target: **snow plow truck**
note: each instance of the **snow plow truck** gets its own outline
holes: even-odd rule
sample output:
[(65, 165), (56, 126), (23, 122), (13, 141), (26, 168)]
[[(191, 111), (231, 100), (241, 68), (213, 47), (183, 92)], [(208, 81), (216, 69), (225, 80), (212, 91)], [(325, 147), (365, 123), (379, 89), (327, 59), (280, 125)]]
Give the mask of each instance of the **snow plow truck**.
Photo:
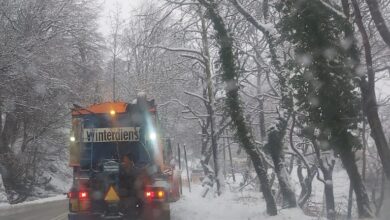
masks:
[(153, 220), (170, 220), (170, 206), (169, 202), (178, 200), (180, 196), (178, 182), (178, 170), (174, 167), (172, 148), (169, 139), (164, 139), (158, 123), (156, 107), (154, 100), (147, 100), (146, 97), (140, 96), (131, 103), (119, 102), (110, 102), (94, 104), (85, 108), (75, 104), (72, 110), (72, 128), (70, 138), (70, 165), (73, 169), (73, 181), (71, 189), (68, 194), (69, 202), (69, 220), (94, 220), (107, 219), (128, 220), (132, 219)]

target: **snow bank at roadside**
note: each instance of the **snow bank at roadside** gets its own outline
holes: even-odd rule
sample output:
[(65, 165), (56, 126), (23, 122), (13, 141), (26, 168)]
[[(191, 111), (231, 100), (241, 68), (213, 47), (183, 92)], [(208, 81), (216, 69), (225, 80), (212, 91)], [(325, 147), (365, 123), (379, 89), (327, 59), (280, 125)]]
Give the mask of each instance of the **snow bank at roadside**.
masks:
[[(59, 160), (51, 158), (52, 161), (47, 165), (43, 174), (48, 180), (50, 177), (50, 182), (47, 184), (34, 187), (29, 198), (24, 202), (18, 205), (41, 203), (49, 202), (53, 200), (60, 200), (65, 198), (64, 196), (60, 196), (64, 193), (67, 193), (71, 186), (72, 182), (72, 169), (68, 167), (68, 159), (63, 159)], [(12, 207), (16, 205), (11, 205), (9, 204), (3, 183), (1, 173), (0, 171), (0, 209), (4, 207)]]
[(5, 190), (2, 179), (2, 175), (0, 173), (0, 205), (4, 203), (5, 204), (7, 204), (8, 200), (7, 202), (7, 198)]
[(297, 208), (293, 209), (287, 209), (279, 210), (279, 215), (271, 217), (266, 214), (265, 202), (259, 192), (232, 192), (228, 189), (219, 197), (210, 196), (206, 198), (201, 198), (201, 186), (197, 185), (192, 186), (192, 191), (190, 194), (188, 188), (183, 188), (183, 197), (178, 201), (174, 203), (171, 203), (171, 212), (172, 220), (182, 220), (186, 219), (199, 220), (213, 220), (217, 219), (230, 220), (236, 220), (240, 219), (245, 220), (263, 219), (272, 220), (288, 220), (292, 219), (307, 220), (312, 220), (312, 218), (303, 214), (301, 210)]

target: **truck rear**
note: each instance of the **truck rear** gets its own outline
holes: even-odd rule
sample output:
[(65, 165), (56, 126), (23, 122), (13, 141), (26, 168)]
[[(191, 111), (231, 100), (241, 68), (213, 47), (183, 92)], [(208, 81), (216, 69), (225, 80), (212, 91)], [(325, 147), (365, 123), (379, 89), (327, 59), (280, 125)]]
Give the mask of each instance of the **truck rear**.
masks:
[(73, 169), (73, 182), (71, 190), (68, 194), (69, 200), (69, 220), (84, 219), (170, 219), (169, 201), (179, 199), (178, 187), (175, 180), (176, 173), (174, 167), (169, 164), (172, 159), (172, 149), (168, 140), (163, 140), (158, 124), (155, 102), (140, 98), (135, 103), (111, 102), (95, 104), (85, 108), (76, 105), (72, 112), (72, 125), (70, 151), (70, 165)]

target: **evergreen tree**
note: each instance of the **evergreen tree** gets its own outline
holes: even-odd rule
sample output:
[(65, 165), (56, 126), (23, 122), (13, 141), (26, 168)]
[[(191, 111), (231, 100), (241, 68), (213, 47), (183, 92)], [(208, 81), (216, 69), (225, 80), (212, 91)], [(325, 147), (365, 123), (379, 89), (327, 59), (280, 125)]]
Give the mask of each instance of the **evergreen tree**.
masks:
[[(321, 149), (333, 149), (336, 155), (340, 157), (352, 183), (356, 196), (360, 217), (371, 217), (371, 212), (367, 194), (355, 162), (354, 149), (360, 147), (358, 138), (353, 133), (357, 128), (360, 116), (358, 85), (358, 78), (355, 74), (354, 67), (357, 61), (352, 59), (356, 54), (356, 50), (351, 49), (352, 43), (344, 38), (347, 21), (342, 17), (319, 1), (300, 0), (284, 1), (279, 5), (278, 9), (283, 15), (280, 25), (282, 38), (294, 46), (294, 59), (289, 60), (286, 64), (290, 71), (290, 84), (294, 90), (294, 95), (297, 102), (298, 111), (308, 114), (303, 123), (312, 131), (308, 138), (313, 139), (320, 144)], [(327, 212), (335, 212), (329, 208)]]

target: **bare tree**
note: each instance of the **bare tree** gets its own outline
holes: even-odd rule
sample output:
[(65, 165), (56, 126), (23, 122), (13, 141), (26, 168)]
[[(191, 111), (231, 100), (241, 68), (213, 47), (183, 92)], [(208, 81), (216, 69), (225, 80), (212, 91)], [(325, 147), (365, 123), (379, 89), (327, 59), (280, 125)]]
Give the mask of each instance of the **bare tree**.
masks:
[(361, 87), (363, 99), (364, 113), (367, 118), (369, 124), (372, 132), (372, 136), (375, 141), (379, 156), (380, 156), (384, 169), (388, 179), (390, 178), (390, 161), (386, 158), (390, 158), (390, 149), (387, 142), (386, 137), (383, 130), (382, 124), (379, 118), (377, 100), (375, 92), (375, 74), (373, 66), (371, 47), (368, 36), (366, 30), (362, 21), (362, 17), (360, 11), (359, 5), (356, 0), (352, 0), (352, 5), (355, 13), (355, 21), (358, 27), (363, 40), (363, 44), (365, 53), (365, 58), (367, 70), (367, 79), (364, 77), (361, 78)]
[(122, 27), (124, 23), (121, 17), (121, 10), (120, 5), (116, 1), (115, 10), (116, 11), (112, 11), (110, 15), (110, 49), (112, 57), (112, 99), (113, 101), (117, 100), (116, 88), (117, 84), (116, 85), (117, 69), (117, 61), (120, 56), (121, 56), (122, 50), (121, 43), (120, 45), (122, 35), (121, 32), (123, 28), (124, 27)]
[[(45, 162), (61, 157), (67, 140), (63, 135), (63, 130), (66, 126), (67, 112), (67, 106), (72, 101), (83, 101), (85, 97), (93, 96), (87, 92), (94, 82), (100, 67), (96, 65), (100, 60), (100, 39), (94, 26), (96, 10), (88, 0), (79, 4), (67, 1), (1, 1), (0, 24), (1, 31), (0, 38), (7, 43), (0, 46), (0, 74), (3, 80), (0, 86), (0, 113), (1, 117), (0, 124), (0, 163), (2, 167), (2, 176), (9, 201), (13, 203), (18, 203), (23, 201), (33, 194), (35, 186), (48, 184), (51, 180), (45, 174), (50, 163)], [(67, 159), (62, 157), (64, 164)]]
[(376, 26), (382, 38), (386, 44), (390, 47), (390, 31), (386, 24), (386, 22), (381, 13), (379, 5), (377, 0), (366, 0), (366, 2), (369, 8), (371, 15)]

